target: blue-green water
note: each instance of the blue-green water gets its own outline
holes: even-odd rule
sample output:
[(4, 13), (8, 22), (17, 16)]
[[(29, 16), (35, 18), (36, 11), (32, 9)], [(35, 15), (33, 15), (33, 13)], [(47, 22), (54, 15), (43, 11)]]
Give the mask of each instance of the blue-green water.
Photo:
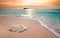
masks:
[[(60, 9), (36, 9), (31, 12), (33, 12), (32, 15), (34, 17), (36, 17), (40, 18), (40, 19), (48, 24), (50, 24), (50, 26), (48, 27), (50, 27), (58, 30), (56, 31), (60, 33), (59, 29), (60, 31)], [(23, 14), (26, 14), (26, 10), (20, 9), (0, 9), (0, 14), (21, 14), (19, 15)]]
[(25, 12), (27, 11), (20, 9), (0, 9), (0, 14), (27, 14)]
[(34, 13), (35, 15), (35, 16), (39, 17), (43, 16), (44, 17), (48, 20), (50, 20), (56, 22), (56, 25), (58, 23), (60, 27), (60, 9), (37, 9), (37, 11), (36, 9)]
[(55, 29), (60, 35), (60, 9), (38, 9), (34, 10), (34, 15), (33, 13), (34, 16), (39, 18), (43, 21), (49, 25), (49, 27)]

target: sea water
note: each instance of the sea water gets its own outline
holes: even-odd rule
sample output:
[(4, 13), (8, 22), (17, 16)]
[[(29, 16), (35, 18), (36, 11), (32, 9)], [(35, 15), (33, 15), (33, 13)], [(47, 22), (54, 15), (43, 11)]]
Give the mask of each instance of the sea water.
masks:
[(4, 8), (0, 8), (0, 15), (7, 14), (13, 15), (18, 14), (22, 15), (20, 14), (26, 14), (26, 11), (22, 9), (14, 9)]
[[(60, 34), (60, 9), (56, 9), (58, 8), (54, 9), (50, 8), (51, 9), (42, 8), (44, 9), (37, 9), (31, 10), (32, 14), (32, 17), (38, 17), (38, 19), (39, 19), (45, 23), (46, 24), (48, 24), (48, 28), (49, 27), (53, 29)], [(12, 15), (17, 14), (21, 15), (22, 14), (28, 14), (26, 12), (29, 10), (19, 9), (0, 9), (0, 15), (8, 14)]]
[(46, 9), (38, 9), (34, 10), (33, 15), (34, 17), (38, 17), (38, 19), (42, 20), (44, 23), (48, 25), (48, 27), (52, 28), (53, 29), (60, 34), (60, 9), (54, 9), (50, 8), (52, 9), (48, 9), (44, 8)]

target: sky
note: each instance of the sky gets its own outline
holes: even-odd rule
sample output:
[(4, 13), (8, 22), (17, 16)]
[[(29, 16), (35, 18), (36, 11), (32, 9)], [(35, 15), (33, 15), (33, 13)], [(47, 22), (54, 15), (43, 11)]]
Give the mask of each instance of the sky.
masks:
[(0, 0), (0, 7), (14, 7), (25, 6), (29, 6), (27, 7), (32, 6), (36, 6), (49, 7), (53, 7), (60, 6), (60, 4), (59, 0)]

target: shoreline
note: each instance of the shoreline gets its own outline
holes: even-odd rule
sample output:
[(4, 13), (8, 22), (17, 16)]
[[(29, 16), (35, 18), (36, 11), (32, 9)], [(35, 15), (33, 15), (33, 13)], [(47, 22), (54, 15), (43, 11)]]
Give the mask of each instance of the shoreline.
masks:
[(49, 26), (48, 28), (48, 24), (46, 24), (39, 19), (37, 18), (23, 18), (25, 19), (29, 19), (37, 21), (41, 24), (41, 26), (45, 27), (47, 29), (54, 34), (59, 38), (60, 38), (60, 34), (55, 31), (55, 30), (50, 28)]
[[(4, 36), (3, 38), (5, 38), (6, 37), (7, 38), (8, 36), (12, 38), (13, 37), (13, 38), (16, 38), (17, 37), (17, 38), (20, 38), (21, 37), (21, 38), (37, 38), (38, 37), (38, 38), (57, 38), (57, 36), (52, 33), (47, 29), (41, 25), (41, 23), (38, 22), (35, 18), (30, 18), (30, 17), (28, 18), (27, 17), (16, 17), (16, 16), (0, 16), (1, 19), (0, 19), (0, 32), (1, 33), (0, 36), (2, 38), (2, 36)], [(20, 24), (26, 25), (28, 28), (25, 32), (22, 33), (19, 33), (17, 32), (15, 33), (15, 32), (10, 32), (8, 31), (9, 25), (16, 25), (17, 24), (19, 25)], [(16, 34), (18, 34), (16, 35)], [(4, 33), (4, 34), (3, 34)], [(10, 36), (9, 35), (10, 35)], [(19, 36), (20, 35), (20, 36)], [(14, 37), (13, 36), (14, 36)], [(16, 36), (16, 37), (15, 36)], [(17, 36), (18, 36), (18, 37)]]
[(50, 28), (49, 26), (48, 28), (48, 24), (43, 23), (42, 21), (35, 18), (36, 19), (32, 19), (38, 21), (41, 25), (47, 29), (54, 34), (59, 38), (60, 38), (60, 34), (55, 31), (55, 30)]
[[(20, 17), (16, 16), (15, 17), (26, 19), (29, 19), (34, 20), (40, 23), (42, 27), (46, 28), (46, 29), (55, 35), (60, 38), (60, 35), (56, 32), (50, 28), (40, 20), (37, 18), (32, 18), (28, 17), (30, 18), (25, 17), (21, 17), (20, 15)], [(12, 16), (11, 15), (11, 17), (12, 17)], [(14, 16), (13, 15), (13, 17), (14, 17)]]

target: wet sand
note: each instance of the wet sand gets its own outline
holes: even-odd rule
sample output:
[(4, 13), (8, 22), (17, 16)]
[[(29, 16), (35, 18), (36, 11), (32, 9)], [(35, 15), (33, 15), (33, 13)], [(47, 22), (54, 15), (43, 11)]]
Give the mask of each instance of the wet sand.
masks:
[[(6, 16), (8, 17), (4, 16), (0, 16), (0, 38), (58, 38), (56, 36), (49, 31), (43, 27), (42, 27), (40, 23), (34, 20), (29, 19), (25, 19), (16, 17), (12, 17)], [(17, 32), (13, 32), (9, 31), (9, 26), (12, 25), (20, 25), (18, 24), (22, 24), (28, 27), (29, 28), (25, 31), (21, 33), (20, 34), (17, 30)]]

